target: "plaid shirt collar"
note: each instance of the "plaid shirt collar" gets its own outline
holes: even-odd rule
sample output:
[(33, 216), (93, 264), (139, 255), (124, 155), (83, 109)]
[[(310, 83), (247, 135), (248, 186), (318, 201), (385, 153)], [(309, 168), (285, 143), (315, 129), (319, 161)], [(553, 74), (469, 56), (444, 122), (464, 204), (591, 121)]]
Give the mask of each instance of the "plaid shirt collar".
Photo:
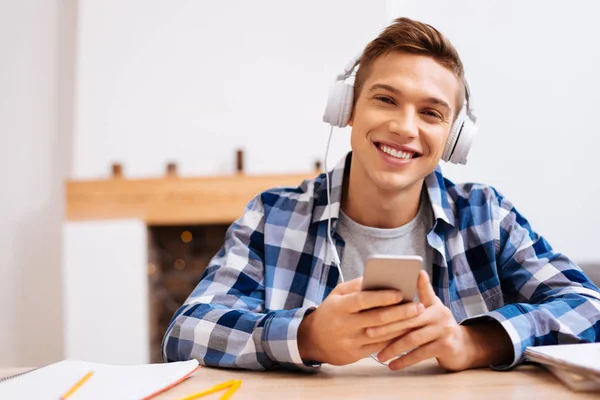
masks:
[[(321, 183), (322, 190), (315, 189), (315, 194), (317, 198), (316, 206), (312, 218), (312, 223), (316, 223), (326, 221), (331, 212), (332, 223), (332, 228), (334, 231), (338, 219), (341, 205), (342, 190), (345, 171), (349, 169), (352, 161), (352, 151), (345, 155), (329, 173), (331, 189), (331, 202), (328, 206), (327, 197), (327, 181), (324, 175), (316, 182)], [(455, 226), (455, 217), (451, 207), (445, 181), (442, 174), (441, 167), (438, 165), (432, 173), (425, 177), (424, 183), (428, 193), (435, 220), (440, 220), (452, 226)]]

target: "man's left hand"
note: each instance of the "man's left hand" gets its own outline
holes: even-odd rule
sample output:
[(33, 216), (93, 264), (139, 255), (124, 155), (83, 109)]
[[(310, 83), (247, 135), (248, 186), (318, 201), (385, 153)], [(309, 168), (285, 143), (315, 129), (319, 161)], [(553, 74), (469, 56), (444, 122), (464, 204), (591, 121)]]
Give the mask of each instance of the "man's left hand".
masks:
[(395, 370), (401, 369), (427, 359), (436, 358), (440, 366), (451, 371), (456, 371), (508, 361), (512, 351), (512, 345), (505, 331), (498, 323), (460, 326), (454, 318), (451, 312), (436, 295), (432, 287), (426, 271), (421, 271), (418, 281), (418, 293), (420, 302), (425, 306), (425, 311), (417, 317), (399, 321), (375, 328), (369, 328), (366, 333), (369, 337), (384, 340), (398, 338), (378, 354), (379, 361), (385, 362), (406, 352), (407, 354), (391, 362), (389, 368)]

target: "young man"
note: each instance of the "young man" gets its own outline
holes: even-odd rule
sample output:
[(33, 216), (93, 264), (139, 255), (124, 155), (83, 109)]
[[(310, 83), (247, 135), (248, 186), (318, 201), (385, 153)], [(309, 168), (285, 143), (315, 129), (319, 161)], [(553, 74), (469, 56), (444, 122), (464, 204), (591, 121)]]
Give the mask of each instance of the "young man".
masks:
[[(466, 97), (462, 63), (451, 43), (431, 26), (407, 19), (398, 19), (366, 48), (359, 60), (350, 119), (352, 152), (330, 172), (331, 197), (329, 202), (325, 173), (294, 188), (269, 190), (253, 198), (243, 215), (229, 228), (223, 248), (211, 261), (201, 281), (174, 316), (163, 342), (163, 357), (168, 361), (197, 358), (203, 365), (251, 369), (289, 368), (312, 371), (323, 362), (343, 366), (375, 353), (394, 370), (434, 357), (443, 368), (454, 370), (491, 366), (502, 370), (521, 363), (526, 346), (600, 341), (600, 291), (570, 259), (555, 251), (530, 226), (509, 201), (491, 187), (471, 184), (456, 185), (444, 178), (438, 165)], [(400, 304), (401, 293), (390, 291), (359, 291), (364, 261), (372, 254), (419, 255), (427, 262), (418, 282), (418, 301)], [(338, 253), (345, 283), (341, 283), (333, 250), (328, 241), (328, 225)]]

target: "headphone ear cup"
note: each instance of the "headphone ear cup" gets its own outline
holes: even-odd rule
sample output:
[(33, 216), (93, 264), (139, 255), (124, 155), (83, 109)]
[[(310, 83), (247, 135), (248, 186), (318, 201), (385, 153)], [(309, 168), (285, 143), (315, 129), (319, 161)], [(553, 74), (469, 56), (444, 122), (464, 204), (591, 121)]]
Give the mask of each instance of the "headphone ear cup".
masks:
[(454, 122), (452, 126), (448, 137), (446, 142), (442, 156), (442, 160), (449, 162), (451, 159), (456, 146), (460, 136), (461, 131), (464, 125), (464, 119), (465, 113), (463, 108)]
[(476, 124), (467, 116), (465, 107), (463, 108), (453, 125), (447, 140), (442, 156), (444, 161), (456, 164), (466, 164), (467, 160), (467, 156), (471, 147), (478, 130)]
[(475, 137), (478, 131), (477, 125), (469, 118), (465, 118), (463, 121), (463, 125), (456, 140), (455, 146), (450, 158), (450, 162), (457, 164), (466, 164), (468, 154), (472, 146)]
[(333, 83), (330, 89), (325, 111), (323, 117), (323, 121), (337, 127), (343, 128), (348, 124), (352, 112), (353, 94), (354, 86), (343, 82), (338, 81)]

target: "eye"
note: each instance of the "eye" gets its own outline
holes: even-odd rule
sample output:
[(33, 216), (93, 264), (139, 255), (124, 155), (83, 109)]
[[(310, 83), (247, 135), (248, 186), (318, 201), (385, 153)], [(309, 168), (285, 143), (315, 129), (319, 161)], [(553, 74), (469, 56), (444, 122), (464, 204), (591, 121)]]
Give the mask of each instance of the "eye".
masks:
[(436, 118), (442, 120), (444, 119), (443, 115), (438, 112), (434, 110), (428, 109), (429, 110), (425, 110), (421, 113), (429, 117)]
[(375, 96), (375, 99), (380, 102), (382, 102), (388, 104), (395, 104), (394, 100), (392, 98), (385, 96)]

